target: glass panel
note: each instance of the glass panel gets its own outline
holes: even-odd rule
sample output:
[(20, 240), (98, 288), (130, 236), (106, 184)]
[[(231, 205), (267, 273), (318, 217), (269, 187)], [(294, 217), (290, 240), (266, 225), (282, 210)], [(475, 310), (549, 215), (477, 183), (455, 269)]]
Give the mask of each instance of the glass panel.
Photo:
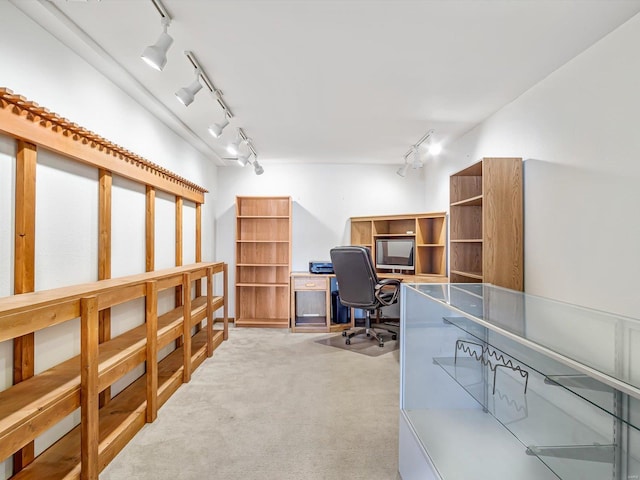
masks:
[(443, 479), (476, 478), (509, 479), (621, 479), (640, 478), (640, 401), (632, 395), (633, 389), (615, 389), (619, 380), (633, 385), (633, 352), (640, 325), (637, 321), (482, 284), (403, 284), (401, 359), (401, 407)]

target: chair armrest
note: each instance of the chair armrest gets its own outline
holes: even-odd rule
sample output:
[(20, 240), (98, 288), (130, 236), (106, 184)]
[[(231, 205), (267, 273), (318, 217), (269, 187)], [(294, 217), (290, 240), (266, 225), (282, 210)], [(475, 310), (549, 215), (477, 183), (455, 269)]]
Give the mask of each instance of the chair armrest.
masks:
[[(394, 304), (397, 300), (399, 292), (400, 283), (402, 283), (397, 279), (389, 278), (387, 279), (383, 279), (378, 282), (375, 287), (375, 296), (382, 305), (387, 306)], [(385, 292), (385, 286), (387, 289)]]

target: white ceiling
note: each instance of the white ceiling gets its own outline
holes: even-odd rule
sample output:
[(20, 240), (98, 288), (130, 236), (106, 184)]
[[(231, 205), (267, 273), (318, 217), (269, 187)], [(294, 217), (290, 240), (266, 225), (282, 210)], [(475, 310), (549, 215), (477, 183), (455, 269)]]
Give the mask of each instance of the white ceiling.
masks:
[(402, 163), (405, 152), (431, 128), (444, 147), (640, 11), (640, 0), (413, 0), (340, 0), (161, 0), (173, 19), (168, 32), (174, 39), (165, 69), (160, 73), (146, 66), (139, 57), (145, 46), (154, 43), (160, 32), (160, 17), (150, 0), (55, 1), (41, 0), (28, 7), (25, 0), (13, 0), (23, 11), (40, 17), (40, 23), (79, 52), (91, 47), (99, 67), (170, 126), (221, 165), (230, 164), (219, 159), (228, 156), (223, 148), (235, 135), (229, 126), (220, 140), (207, 134), (207, 125), (222, 119), (222, 111), (210, 93), (203, 88), (189, 108), (178, 103), (173, 93), (193, 80), (193, 70), (183, 51), (192, 50), (234, 114), (231, 126), (243, 128), (252, 139), (261, 163), (280, 162), (345, 163)]

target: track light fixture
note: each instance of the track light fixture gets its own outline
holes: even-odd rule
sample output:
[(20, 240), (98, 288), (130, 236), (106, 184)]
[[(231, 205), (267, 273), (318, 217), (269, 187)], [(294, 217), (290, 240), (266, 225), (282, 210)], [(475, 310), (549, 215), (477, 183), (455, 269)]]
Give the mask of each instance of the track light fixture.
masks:
[(422, 168), (423, 166), (423, 162), (420, 156), (419, 148), (417, 145), (412, 147), (413, 162), (412, 163), (412, 169)]
[(420, 150), (421, 145), (428, 141), (428, 153), (433, 156), (438, 155), (442, 149), (440, 144), (434, 142), (433, 139), (434, 130), (429, 130), (422, 138), (408, 150), (403, 157), (404, 159), (404, 165), (399, 168), (396, 172), (400, 177), (405, 177), (410, 165), (414, 170), (424, 166), (424, 162), (421, 155)]
[(171, 20), (168, 16), (163, 16), (161, 20), (163, 31), (154, 45), (149, 46), (145, 48), (141, 56), (142, 59), (150, 66), (158, 71), (162, 71), (167, 61), (167, 53), (173, 42), (173, 38), (167, 33), (167, 29), (170, 24)]
[(257, 158), (253, 163), (255, 175), (262, 175), (264, 172), (264, 170), (262, 166), (258, 163)]
[(227, 148), (227, 151), (233, 155), (237, 155), (236, 161), (241, 166), (252, 165), (256, 175), (260, 175), (264, 173), (264, 168), (259, 163), (257, 159), (257, 153), (250, 138), (249, 139), (242, 128), (238, 128), (236, 138)]
[(401, 167), (396, 171), (397, 175), (402, 176), (400, 177), (405, 177), (409, 166), (409, 165), (405, 158), (405, 162), (403, 166)]
[(240, 146), (242, 139), (240, 135), (240, 129), (238, 129), (237, 132), (235, 140), (230, 143), (227, 147), (227, 152), (232, 155), (237, 155), (239, 154)]
[(247, 165), (247, 163), (250, 163), (249, 159), (251, 155), (251, 152), (244, 152), (246, 153), (241, 153), (238, 155), (237, 162), (239, 165), (243, 167)]
[[(230, 109), (222, 97), (223, 93), (213, 83), (204, 70), (192, 51), (183, 52), (191, 64), (196, 71), (196, 80), (190, 85), (178, 91), (176, 95), (183, 104), (188, 105), (193, 101), (195, 95), (204, 85), (214, 97), (224, 112), (224, 118), (222, 122), (213, 124), (208, 127), (209, 133), (216, 138), (220, 137), (225, 127), (228, 126), (230, 121), (234, 116)], [(236, 156), (237, 160), (241, 165), (252, 164), (257, 175), (261, 175), (264, 171), (263, 167), (257, 162), (257, 153), (252, 142), (248, 137), (242, 128), (238, 127), (235, 141), (227, 146), (227, 150), (231, 155)], [(245, 144), (247, 148), (246, 156), (240, 153), (241, 148)], [(251, 154), (254, 158), (253, 163), (251, 160)], [(156, 0), (151, 0), (155, 4)]]
[(188, 106), (194, 101), (195, 96), (202, 88), (202, 84), (200, 83), (200, 79), (201, 71), (197, 68), (195, 71), (195, 80), (189, 85), (178, 90), (175, 95), (178, 99), (183, 105)]
[(208, 129), (209, 133), (215, 138), (219, 138), (224, 128), (229, 125), (229, 119), (228, 119), (225, 114), (225, 117), (223, 121), (218, 123), (215, 123), (209, 126)]

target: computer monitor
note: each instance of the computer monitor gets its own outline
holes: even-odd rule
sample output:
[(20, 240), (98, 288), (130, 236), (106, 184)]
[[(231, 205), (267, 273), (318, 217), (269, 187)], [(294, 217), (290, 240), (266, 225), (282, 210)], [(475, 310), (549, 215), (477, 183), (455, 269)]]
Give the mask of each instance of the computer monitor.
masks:
[(376, 268), (381, 269), (387, 269), (403, 271), (415, 271), (414, 257), (415, 239), (411, 238), (377, 238), (375, 248)]

